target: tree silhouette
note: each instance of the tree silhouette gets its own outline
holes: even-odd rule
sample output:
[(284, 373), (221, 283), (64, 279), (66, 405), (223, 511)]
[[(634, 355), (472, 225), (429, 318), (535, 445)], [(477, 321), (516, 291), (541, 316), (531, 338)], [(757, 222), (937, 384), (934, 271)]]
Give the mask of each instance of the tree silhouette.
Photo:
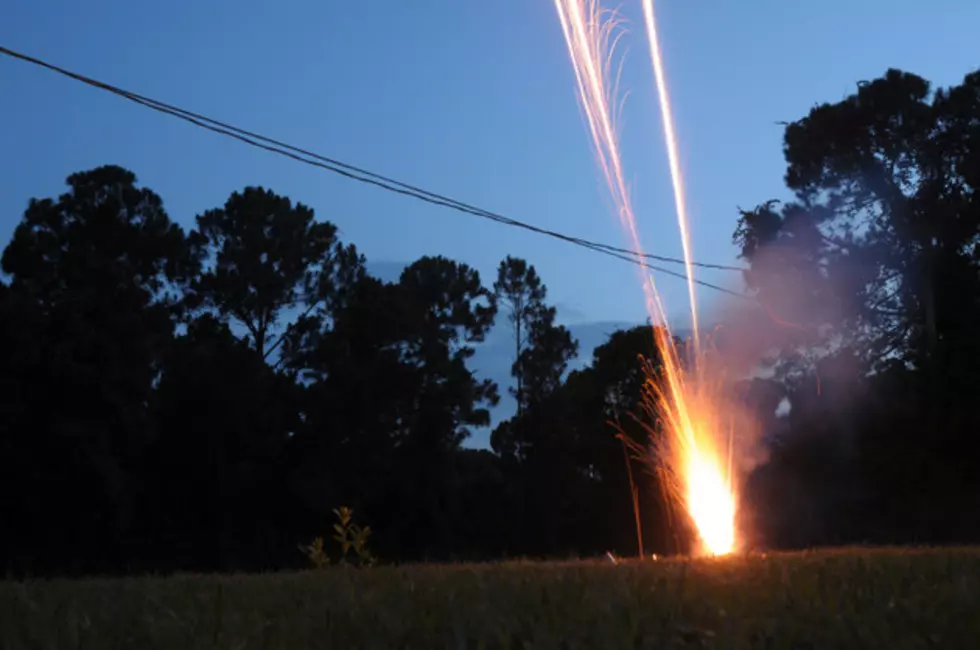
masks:
[(520, 361), (523, 353), (529, 345), (528, 336), (535, 313), (541, 309), (546, 295), (546, 288), (541, 281), (533, 265), (529, 266), (525, 260), (508, 256), (499, 265), (494, 290), (498, 304), (503, 306), (514, 333), (514, 364), (511, 371), (515, 379), (515, 386), (511, 391), (516, 400), (518, 418), (522, 415), (526, 401), (524, 393), (524, 370)]
[(155, 394), (152, 412), (158, 433), (149, 446), (143, 471), (140, 507), (140, 535), (167, 551), (165, 556), (152, 558), (154, 567), (213, 569), (265, 568), (270, 559), (263, 551), (263, 542), (288, 543), (281, 535), (298, 531), (282, 516), (292, 510), (283, 456), (290, 436), (300, 424), (295, 409), (296, 385), (264, 363), (259, 353), (234, 336), (226, 325), (208, 313), (190, 322), (187, 333), (179, 337), (162, 365), (161, 378)]
[[(973, 330), (980, 317), (980, 255), (980, 206), (977, 202), (980, 98), (980, 73), (971, 73), (957, 86), (932, 92), (927, 81), (910, 73), (890, 69), (882, 78), (860, 84), (856, 93), (836, 104), (818, 105), (804, 118), (787, 126), (785, 135), (786, 183), (797, 199), (778, 210), (773, 201), (743, 215), (736, 237), (752, 267), (746, 279), (772, 311), (792, 315), (814, 333), (821, 324), (833, 325), (809, 345), (822, 344), (822, 351), (806, 363), (805, 374), (820, 377), (812, 359), (824, 365), (847, 361), (848, 374), (836, 380), (863, 387), (862, 416), (847, 416), (855, 440), (837, 463), (852, 462), (863, 483), (838, 508), (865, 507), (865, 521), (880, 522), (866, 536), (895, 538), (915, 530), (920, 539), (949, 538), (949, 508), (961, 508), (975, 481), (962, 462), (979, 452), (973, 437), (962, 434), (976, 422), (974, 373), (980, 352)], [(804, 391), (798, 370), (804, 354), (783, 353), (781, 377), (796, 374), (793, 422), (794, 438), (806, 439), (802, 432), (822, 429), (844, 398), (825, 396), (820, 409), (796, 409), (816, 391)], [(920, 478), (915, 487), (897, 478), (897, 471)], [(910, 410), (896, 421), (895, 402)], [(887, 435), (883, 423), (893, 422)], [(888, 457), (890, 470), (880, 461)]]
[(451, 544), (451, 516), (459, 509), (453, 490), (452, 456), (469, 434), (471, 426), (484, 426), (490, 422), (487, 406), (497, 403), (497, 386), (490, 380), (479, 381), (465, 363), (474, 353), (472, 345), (483, 341), (494, 320), (496, 308), (492, 293), (482, 286), (478, 272), (465, 265), (440, 257), (424, 257), (405, 268), (397, 286), (397, 307), (405, 333), (404, 360), (415, 372), (414, 408), (409, 419), (407, 436), (400, 446), (399, 455), (407, 469), (401, 493), (414, 501), (411, 507), (401, 509), (406, 514), (412, 513), (412, 521), (402, 520), (405, 546), (427, 555), (445, 554)]
[[(372, 530), (371, 548), (384, 562), (635, 552), (637, 542), (631, 487), (636, 484), (644, 552), (684, 552), (691, 540), (690, 522), (665, 499), (650, 433), (659, 423), (639, 418), (644, 358), (655, 375), (661, 365), (649, 324), (612, 333), (583, 366), (569, 368), (579, 346), (547, 300), (547, 289), (530, 262), (507, 256), (488, 289), (475, 268), (445, 257), (424, 257), (407, 266), (396, 283), (369, 276), (363, 256), (308, 207), (256, 186), (232, 194), (223, 207), (202, 213), (189, 235), (171, 221), (159, 197), (119, 166), (105, 166), (71, 175), (59, 197), (31, 200), (0, 260), (4, 274), (0, 287), (0, 505), (2, 570), (14, 575), (282, 569), (304, 566), (297, 545), (324, 533), (334, 508), (351, 506)], [(980, 366), (980, 129), (980, 72), (935, 93), (922, 78), (892, 69), (837, 103), (819, 105), (785, 131), (787, 205), (771, 201), (741, 213), (734, 237), (750, 267), (745, 278), (760, 306), (722, 323), (742, 358), (760, 362), (725, 387), (754, 415), (766, 447), (741, 483), (740, 526), (752, 546), (790, 547), (861, 542), (968, 542), (980, 539), (980, 525), (961, 515), (979, 507), (976, 368)], [(493, 326), (499, 307), (509, 319), (517, 413), (492, 431), (492, 451), (465, 447), (474, 429), (488, 426), (499, 387), (481, 375), (473, 356)], [(618, 432), (640, 456), (625, 459)]]
[[(19, 513), (29, 519), (8, 519), (14, 551), (33, 557), (25, 563), (41, 571), (59, 553), (51, 544), (76, 546), (74, 569), (92, 568), (95, 559), (119, 553), (132, 520), (131, 485), (154, 426), (147, 409), (162, 357), (168, 348), (180, 309), (179, 287), (190, 279), (198, 264), (180, 228), (171, 222), (157, 194), (138, 186), (135, 175), (117, 166), (106, 166), (68, 177), (69, 191), (56, 199), (32, 200), (3, 255), (2, 266), (11, 279), (5, 302), (13, 316), (9, 341), (31, 346), (8, 359), (7, 380), (20, 385), (18, 403), (6, 398), (2, 417), (11, 454), (3, 460), (17, 465), (4, 468), (12, 494), (28, 493), (33, 503)], [(49, 524), (39, 526), (36, 517), (57, 521), (60, 529), (57, 542), (47, 534)]]
[(521, 259), (508, 256), (500, 263), (494, 289), (498, 302), (504, 305), (514, 333), (515, 353), (511, 372), (517, 386), (511, 391), (517, 402), (517, 413), (514, 419), (500, 424), (492, 434), (491, 443), (494, 449), (503, 456), (524, 459), (536, 436), (546, 435), (546, 431), (529, 428), (532, 419), (524, 417), (530, 409), (537, 408), (559, 388), (570, 361), (576, 356), (578, 345), (566, 328), (555, 323), (556, 309), (546, 304), (547, 290), (533, 266)]
[[(329, 318), (312, 317), (290, 332), (283, 347), (287, 371), (301, 377), (301, 425), (290, 442), (289, 451), (301, 500), (324, 519), (338, 503), (348, 504), (366, 516), (375, 530), (388, 531), (398, 510), (392, 507), (391, 485), (400, 479), (397, 451), (409, 440), (419, 389), (419, 372), (408, 360), (407, 326), (400, 287), (364, 276), (346, 290), (347, 297)], [(391, 556), (390, 550), (384, 547), (386, 536), (378, 536), (383, 551)]]
[(920, 368), (930, 368), (936, 380), (941, 356), (951, 364), (954, 360), (946, 350), (973, 348), (976, 344), (972, 337), (949, 338), (956, 332), (966, 332), (979, 314), (975, 251), (980, 218), (974, 194), (977, 185), (975, 156), (980, 138), (972, 125), (980, 105), (980, 73), (969, 74), (960, 86), (930, 94), (929, 83), (914, 75), (891, 69), (883, 78), (862, 84), (856, 93), (839, 103), (820, 105), (785, 130), (786, 181), (797, 200), (777, 212), (772, 202), (743, 215), (736, 237), (753, 267), (747, 278), (769, 304), (814, 326), (830, 317), (838, 332), (860, 346), (869, 362), (880, 368), (898, 353)]
[(260, 187), (248, 187), (242, 193), (234, 192), (222, 208), (212, 209), (197, 217), (198, 232), (194, 238), (195, 243), (208, 253), (209, 263), (195, 285), (195, 298), (205, 306), (213, 308), (223, 317), (231, 317), (244, 326), (249, 333), (251, 344), (264, 359), (271, 351), (267, 347), (269, 336), (279, 324), (283, 312), (301, 306), (313, 305), (330, 294), (335, 264), (346, 253), (337, 243), (335, 226), (329, 222), (317, 223), (311, 209)]

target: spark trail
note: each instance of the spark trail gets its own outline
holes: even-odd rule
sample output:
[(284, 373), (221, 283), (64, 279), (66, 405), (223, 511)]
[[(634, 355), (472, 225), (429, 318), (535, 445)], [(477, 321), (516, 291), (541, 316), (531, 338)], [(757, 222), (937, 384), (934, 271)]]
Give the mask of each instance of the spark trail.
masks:
[(666, 81), (654, 11), (653, 0), (643, 0), (642, 4), (651, 60), (654, 71), (668, 159), (677, 219), (681, 237), (688, 286), (694, 343), (697, 348), (699, 344), (699, 333), (695, 287), (689, 230), (689, 226), (682, 174), (680, 168), (676, 134)]
[[(666, 314), (652, 277), (642, 279), (648, 312), (655, 327), (655, 337), (661, 363), (659, 372), (649, 374), (644, 389), (644, 408), (662, 422), (664, 428), (655, 443), (663, 470), (672, 483), (667, 487), (680, 497), (696, 526), (705, 551), (714, 554), (725, 554), (735, 549), (735, 502), (730, 473), (725, 468), (722, 440), (723, 400), (717, 370), (711, 367), (700, 352), (687, 217), (675, 135), (651, 0), (642, 0), (664, 125), (677, 217), (681, 233), (694, 329), (692, 351), (687, 356), (690, 367), (685, 368), (667, 321)], [(554, 0), (576, 79), (579, 101), (586, 119), (598, 163), (622, 223), (637, 254), (642, 256), (642, 247), (622, 165), (612, 106), (618, 94), (618, 73), (611, 83), (611, 61), (620, 35), (618, 14), (601, 8), (597, 0)]]
[[(555, 0), (555, 4), (572, 63), (578, 89), (578, 95), (592, 138), (596, 157), (623, 226), (627, 231), (638, 259), (642, 259), (642, 248), (628, 189), (625, 181), (612, 109), (613, 101), (618, 94), (619, 69), (610, 86), (611, 62), (620, 36), (618, 16), (614, 12), (602, 10), (596, 0)], [(647, 310), (653, 322), (666, 324), (655, 289), (643, 282)]]

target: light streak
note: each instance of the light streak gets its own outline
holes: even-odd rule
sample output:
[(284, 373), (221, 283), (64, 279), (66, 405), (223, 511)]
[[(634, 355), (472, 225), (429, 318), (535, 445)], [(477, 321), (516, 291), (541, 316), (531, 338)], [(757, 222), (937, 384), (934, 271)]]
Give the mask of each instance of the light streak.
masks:
[[(684, 368), (669, 328), (663, 304), (652, 277), (645, 278), (642, 284), (654, 330), (662, 367), (657, 376), (648, 376), (644, 389), (646, 408), (657, 414), (664, 427), (658, 448), (673, 491), (679, 493), (697, 528), (705, 551), (722, 555), (735, 549), (735, 499), (730, 468), (726, 473), (720, 443), (727, 419), (722, 417), (723, 403), (718, 376), (700, 353), (697, 315), (687, 216), (675, 135), (651, 0), (645, 0), (643, 5), (664, 125), (676, 212), (682, 240), (694, 331), (690, 368)], [(602, 10), (596, 0), (554, 0), (576, 79), (579, 102), (583, 109), (599, 167), (611, 194), (620, 219), (639, 255), (643, 255), (637, 225), (624, 175), (612, 109), (618, 83), (609, 84), (610, 63), (620, 34), (617, 14)]]
[(667, 153), (678, 224), (681, 236), (689, 296), (695, 347), (699, 347), (699, 333), (696, 298), (688, 218), (684, 189), (683, 177), (680, 166), (675, 126), (666, 81), (654, 11), (653, 0), (643, 0), (642, 4), (651, 60), (654, 71)]

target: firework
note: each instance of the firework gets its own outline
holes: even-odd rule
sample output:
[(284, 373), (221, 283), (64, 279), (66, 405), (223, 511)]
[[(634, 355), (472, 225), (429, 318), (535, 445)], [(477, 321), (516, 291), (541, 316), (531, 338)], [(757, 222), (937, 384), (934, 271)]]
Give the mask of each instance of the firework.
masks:
[[(693, 327), (691, 346), (682, 359), (666, 318), (664, 308), (652, 277), (645, 278), (642, 283), (661, 363), (656, 367), (646, 363), (648, 377), (644, 390), (644, 408), (660, 422), (655, 443), (656, 459), (672, 493), (683, 503), (697, 529), (705, 552), (724, 555), (736, 547), (735, 526), (736, 502), (731, 473), (731, 432), (720, 369), (701, 352), (689, 237), (689, 229), (676, 138), (659, 43), (652, 0), (643, 0), (643, 10), (661, 111), (678, 223), (683, 247)], [(621, 34), (618, 14), (601, 8), (596, 0), (554, 0), (575, 75), (579, 100), (586, 120), (599, 167), (610, 192), (619, 217), (638, 256), (642, 256), (642, 246), (622, 166), (613, 108), (618, 109), (618, 74), (610, 75), (617, 42)]]

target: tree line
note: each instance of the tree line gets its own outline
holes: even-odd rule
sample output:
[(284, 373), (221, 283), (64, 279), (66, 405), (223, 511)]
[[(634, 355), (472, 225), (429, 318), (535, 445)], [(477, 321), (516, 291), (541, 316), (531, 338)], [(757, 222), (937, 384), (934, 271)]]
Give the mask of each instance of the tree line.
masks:
[[(691, 535), (664, 499), (656, 475), (626, 454), (617, 434), (644, 443), (647, 429), (636, 420), (643, 380), (638, 354), (657, 361), (649, 325), (616, 332), (577, 370), (578, 342), (561, 323), (533, 263), (506, 256), (492, 279), (446, 256), (424, 257), (407, 266), (394, 283), (371, 276), (361, 253), (309, 207), (262, 187), (247, 187), (182, 229), (166, 212), (162, 199), (126, 169), (109, 165), (71, 175), (61, 196), (31, 200), (2, 255), (0, 291), (0, 479), (3, 570), (13, 575), (192, 570), (262, 570), (305, 566), (297, 546), (330, 530), (334, 508), (347, 507), (373, 530), (372, 551), (384, 561), (459, 560), (636, 553), (637, 539), (631, 488), (635, 485), (645, 553), (684, 552)], [(768, 458), (744, 477), (742, 525), (753, 544), (786, 548), (820, 544), (970, 541), (980, 532), (969, 516), (980, 494), (976, 368), (980, 357), (980, 73), (971, 73), (957, 86), (933, 91), (921, 77), (893, 69), (838, 103), (818, 105), (785, 130), (786, 184), (795, 199), (741, 212), (733, 233), (748, 267), (744, 281), (760, 313), (778, 325), (756, 344), (765, 374), (734, 379), (765, 435)], [(476, 376), (473, 353), (493, 327), (506, 327), (513, 341), (512, 387), (502, 387)], [(490, 451), (463, 446), (473, 428), (486, 426), (503, 389), (514, 396), (518, 412), (493, 430)]]

